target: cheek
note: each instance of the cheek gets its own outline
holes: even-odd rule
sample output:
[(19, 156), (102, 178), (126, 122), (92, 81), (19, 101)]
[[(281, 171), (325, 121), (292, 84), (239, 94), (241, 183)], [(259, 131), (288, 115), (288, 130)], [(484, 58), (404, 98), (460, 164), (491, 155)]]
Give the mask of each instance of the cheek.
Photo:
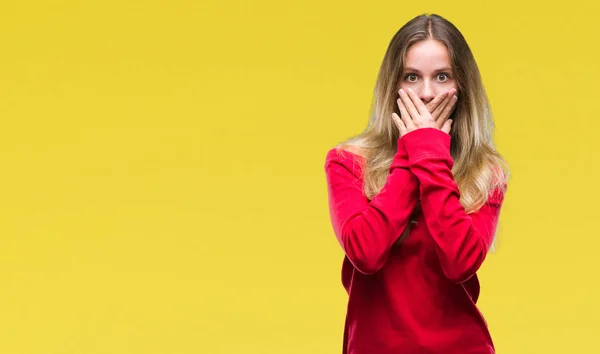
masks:
[(457, 90), (458, 90), (457, 82), (455, 80), (451, 80), (447, 83), (448, 89), (452, 89), (453, 88)]
[(448, 82), (442, 83), (438, 83), (440, 84), (436, 85), (435, 92), (436, 95), (447, 91), (451, 89), (456, 89), (458, 92), (458, 88), (456, 82), (456, 81), (453, 80)]
[(415, 86), (413, 82), (411, 85), (411, 83), (404, 81), (402, 81), (398, 86), (397, 92), (400, 89), (405, 89), (409, 88), (409, 87), (414, 89)]

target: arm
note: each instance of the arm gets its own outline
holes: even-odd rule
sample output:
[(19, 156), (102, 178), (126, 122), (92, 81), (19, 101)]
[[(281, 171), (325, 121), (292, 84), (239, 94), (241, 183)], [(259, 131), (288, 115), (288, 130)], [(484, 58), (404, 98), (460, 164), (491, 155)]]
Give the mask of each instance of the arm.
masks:
[(427, 226), (434, 240), (443, 271), (450, 280), (457, 283), (464, 282), (474, 275), (483, 262), (492, 243), (496, 229), (504, 194), (502, 190), (496, 189), (490, 196), (487, 202), (476, 212), (468, 214), (460, 203), (460, 193), (453, 177), (452, 171), (453, 161), (450, 154), (450, 136), (440, 130), (432, 128), (416, 129), (403, 137), (408, 154), (410, 170), (416, 175), (419, 181), (422, 207)]
[(335, 234), (347, 257), (357, 270), (365, 274), (372, 274), (381, 269), (387, 260), (391, 247), (406, 227), (418, 197), (418, 181), (408, 168), (407, 154), (402, 144), (399, 140), (398, 150), (390, 167), (390, 173), (382, 190), (369, 201), (364, 195), (363, 188), (362, 168), (356, 168), (356, 162), (352, 158), (344, 157), (334, 150), (329, 151), (325, 165), (325, 169), (328, 188), (328, 197), (330, 216)]

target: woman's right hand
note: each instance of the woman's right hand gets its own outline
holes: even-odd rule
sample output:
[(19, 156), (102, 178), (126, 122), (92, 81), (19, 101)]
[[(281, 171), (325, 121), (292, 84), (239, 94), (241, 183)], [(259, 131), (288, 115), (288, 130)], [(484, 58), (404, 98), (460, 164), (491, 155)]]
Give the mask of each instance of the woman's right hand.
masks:
[[(456, 93), (456, 89), (451, 89), (437, 95), (433, 100), (426, 104), (426, 106), (435, 121), (438, 128), (448, 134), (449, 134), (451, 124), (445, 124), (448, 120), (452, 112), (457, 101)], [(405, 134), (404, 124), (399, 116), (395, 113), (393, 113), (392, 118), (395, 124), (400, 131), (401, 136)], [(397, 100), (397, 103), (400, 109), (400, 100)]]

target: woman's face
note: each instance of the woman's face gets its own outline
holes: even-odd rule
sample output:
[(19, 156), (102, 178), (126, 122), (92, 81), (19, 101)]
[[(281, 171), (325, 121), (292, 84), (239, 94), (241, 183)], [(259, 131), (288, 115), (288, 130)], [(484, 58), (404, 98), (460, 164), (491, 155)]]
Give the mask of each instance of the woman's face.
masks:
[(426, 104), (440, 93), (444, 92), (457, 87), (453, 72), (447, 47), (442, 43), (436, 40), (428, 39), (413, 44), (409, 47), (404, 64), (404, 70), (401, 76), (399, 88), (406, 89), (410, 88), (417, 93), (421, 100)]

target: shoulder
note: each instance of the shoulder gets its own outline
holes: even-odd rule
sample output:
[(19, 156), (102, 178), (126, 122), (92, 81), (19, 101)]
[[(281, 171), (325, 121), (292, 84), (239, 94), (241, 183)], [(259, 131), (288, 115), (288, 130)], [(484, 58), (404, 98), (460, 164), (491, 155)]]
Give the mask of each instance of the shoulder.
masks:
[(360, 175), (365, 162), (365, 158), (363, 152), (358, 148), (350, 146), (336, 146), (327, 151), (325, 159), (325, 169), (329, 170), (336, 167), (342, 167), (357, 175)]
[(489, 171), (491, 175), (490, 181), (493, 190), (497, 190), (503, 193), (506, 192), (508, 185), (508, 181), (510, 177), (510, 171), (507, 165), (503, 160), (501, 163), (497, 163), (489, 167)]
[(342, 146), (338, 145), (329, 150), (326, 155), (326, 161), (332, 160), (353, 161), (357, 161), (364, 164), (365, 158), (365, 153), (360, 148), (353, 146)]
[(503, 203), (505, 195), (507, 191), (508, 187), (509, 172), (504, 169), (500, 167), (496, 167), (491, 170), (491, 178), (490, 193), (488, 197), (488, 202), (492, 205), (499, 206)]
[(507, 188), (506, 184), (502, 185), (499, 185), (492, 188), (489, 194), (488, 198), (487, 203), (492, 206), (499, 207), (503, 204)]

